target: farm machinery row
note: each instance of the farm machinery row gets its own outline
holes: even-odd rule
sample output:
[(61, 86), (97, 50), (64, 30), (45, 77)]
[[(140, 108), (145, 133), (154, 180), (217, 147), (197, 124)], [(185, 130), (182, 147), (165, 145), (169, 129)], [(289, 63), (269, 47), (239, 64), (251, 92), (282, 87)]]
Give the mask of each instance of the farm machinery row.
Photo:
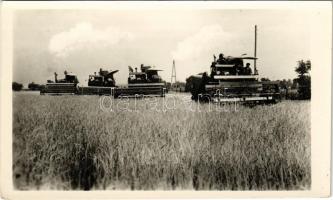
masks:
[(76, 75), (72, 73), (64, 72), (64, 79), (57, 79), (57, 73), (55, 73), (55, 81), (48, 80), (44, 88), (41, 89), (40, 94), (59, 95), (69, 94), (84, 95), (110, 95), (116, 98), (123, 97), (157, 96), (164, 97), (166, 90), (166, 84), (161, 78), (158, 74), (158, 71), (162, 71), (153, 68), (149, 66), (144, 66), (142, 63), (140, 73), (135, 67), (135, 71), (130, 66), (129, 69), (128, 85), (124, 87), (117, 86), (115, 81), (114, 74), (118, 72), (118, 70), (104, 70), (101, 68), (98, 73), (96, 73), (89, 75), (88, 83), (87, 87), (78, 86), (79, 81)]
[[(191, 76), (187, 80), (186, 84), (192, 95), (192, 99), (201, 102), (207, 101), (217, 103), (229, 102), (264, 103), (274, 103), (280, 101), (280, 92), (278, 82), (270, 81), (260, 81), (257, 69), (254, 67), (253, 73), (248, 62), (244, 67), (244, 61), (249, 60), (256, 61), (257, 57), (232, 57), (230, 56), (225, 58), (221, 53), (218, 59), (214, 56), (214, 60), (211, 65), (211, 70), (210, 75), (206, 72)], [(133, 97), (156, 96), (164, 97), (167, 91), (165, 83), (158, 74), (158, 70), (147, 66), (141, 65), (141, 70), (139, 73), (137, 69), (133, 70), (130, 66), (129, 69), (128, 85), (124, 87), (117, 86), (113, 75), (119, 70), (106, 70), (100, 69), (100, 71), (89, 76), (87, 87), (78, 86), (79, 82), (75, 74), (65, 72), (65, 78), (58, 80), (56, 72), (54, 81), (49, 80), (45, 87), (41, 90), (41, 94), (59, 95), (66, 94), (89, 95), (110, 95), (116, 98), (121, 97)]]
[[(214, 59), (210, 67), (210, 75), (206, 72), (191, 76), (186, 81), (186, 86), (192, 95), (192, 99), (198, 101), (207, 101), (216, 103), (231, 102), (241, 102), (258, 104), (259, 103), (274, 103), (280, 101), (280, 91), (278, 82), (270, 81), (260, 81), (258, 71), (256, 67), (257, 29), (255, 25), (255, 41), (254, 56), (226, 57), (221, 53), (217, 60), (214, 54)], [(89, 75), (88, 87), (79, 87), (76, 75), (65, 72), (65, 79), (57, 80), (57, 75), (55, 72), (55, 81), (48, 81), (44, 89), (41, 90), (41, 94), (67, 94), (90, 95), (111, 95), (116, 98), (120, 97), (155, 96), (164, 97), (167, 91), (165, 83), (158, 74), (159, 70), (153, 68), (142, 64), (140, 73), (136, 68), (129, 67), (128, 85), (124, 87), (117, 86), (113, 75), (119, 70), (109, 71), (100, 69), (98, 74)], [(254, 63), (253, 72), (250, 63), (243, 63), (247, 60)]]

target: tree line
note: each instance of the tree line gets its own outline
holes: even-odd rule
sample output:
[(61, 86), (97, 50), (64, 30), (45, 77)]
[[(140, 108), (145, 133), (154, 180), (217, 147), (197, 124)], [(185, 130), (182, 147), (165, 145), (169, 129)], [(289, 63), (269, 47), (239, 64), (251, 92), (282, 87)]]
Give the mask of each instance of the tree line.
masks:
[[(44, 86), (39, 84), (32, 82), (28, 84), (28, 90), (37, 91), (38, 91)], [(23, 84), (17, 82), (13, 82), (12, 85), (12, 90), (15, 91), (21, 91), (23, 88)]]
[[(310, 74), (311, 66), (311, 61), (309, 60), (303, 61), (305, 60), (301, 60), (297, 62), (297, 67), (296, 65), (295, 72), (297, 73), (297, 77), (293, 79), (289, 79), (277, 80), (279, 82), (279, 86), (283, 95), (285, 99), (298, 100), (307, 100), (311, 99), (311, 78)], [(267, 78), (262, 78), (261, 81), (271, 81)]]

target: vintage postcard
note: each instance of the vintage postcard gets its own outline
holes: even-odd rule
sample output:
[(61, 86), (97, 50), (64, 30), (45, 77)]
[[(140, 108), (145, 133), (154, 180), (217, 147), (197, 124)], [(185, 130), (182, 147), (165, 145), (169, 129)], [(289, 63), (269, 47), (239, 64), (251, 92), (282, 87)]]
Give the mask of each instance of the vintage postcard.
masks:
[(54, 199), (85, 198), (89, 199), (122, 198), (197, 198), (252, 197), (330, 197), (331, 118), (332, 2), (29, 2), (3, 2), (1, 6), (1, 146), (1, 196), (5, 199)]

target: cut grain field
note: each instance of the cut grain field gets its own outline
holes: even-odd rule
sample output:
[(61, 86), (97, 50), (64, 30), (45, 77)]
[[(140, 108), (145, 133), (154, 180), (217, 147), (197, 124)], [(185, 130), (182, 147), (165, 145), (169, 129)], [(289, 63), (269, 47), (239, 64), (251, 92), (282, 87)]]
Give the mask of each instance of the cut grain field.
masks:
[(13, 93), (13, 179), (15, 188), (21, 190), (39, 189), (44, 190), (70, 190), (74, 189), (83, 190), (93, 189), (98, 190), (247, 190), (288, 190), (309, 189), (311, 185), (310, 138), (310, 101), (285, 101), (274, 105), (266, 106), (247, 107), (230, 105), (218, 110), (210, 105), (191, 102), (188, 95), (176, 95), (164, 106), (160, 106), (169, 98), (153, 100), (112, 100), (97, 96), (42, 96), (25, 93)]

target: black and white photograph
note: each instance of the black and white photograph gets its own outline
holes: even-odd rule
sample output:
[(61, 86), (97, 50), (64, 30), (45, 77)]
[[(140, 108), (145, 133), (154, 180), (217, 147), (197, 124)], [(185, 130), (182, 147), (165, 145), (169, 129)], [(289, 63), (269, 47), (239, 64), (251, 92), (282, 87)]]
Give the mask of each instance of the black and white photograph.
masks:
[[(11, 43), (9, 89), (10, 96), (2, 95), (10, 100), (9, 133), (11, 150), (9, 154), (10, 177), (7, 181), (15, 192), (36, 191), (144, 191), (258, 191), (312, 191), (319, 184), (316, 177), (320, 170), (318, 138), (330, 140), (330, 132), (316, 129), (330, 126), (314, 124), (313, 118), (325, 123), (330, 120), (315, 107), (330, 104), (332, 21), (331, 2), (310, 6), (309, 2), (299, 2), (287, 7), (271, 6), (245, 7), (251, 2), (243, 2), (237, 6), (215, 2), (201, 2), (201, 6), (191, 6), (190, 2), (148, 3), (128, 2), (123, 5), (112, 2), (104, 6), (92, 7), (85, 6), (35, 7), (11, 9), (10, 15)], [(330, 146), (322, 143), (323, 159), (328, 155)], [(329, 164), (321, 170), (330, 177)], [(7, 52), (2, 48), (2, 57)], [(8, 29), (3, 27), (3, 33)]]

